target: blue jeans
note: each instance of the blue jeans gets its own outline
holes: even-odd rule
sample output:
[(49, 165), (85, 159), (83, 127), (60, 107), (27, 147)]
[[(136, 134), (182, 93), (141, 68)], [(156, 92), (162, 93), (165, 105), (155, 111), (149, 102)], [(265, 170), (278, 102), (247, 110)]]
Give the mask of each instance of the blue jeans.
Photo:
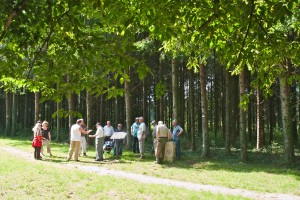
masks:
[(180, 139), (177, 138), (173, 138), (174, 143), (175, 141), (176, 147), (176, 159), (180, 159), (181, 150), (180, 149)]

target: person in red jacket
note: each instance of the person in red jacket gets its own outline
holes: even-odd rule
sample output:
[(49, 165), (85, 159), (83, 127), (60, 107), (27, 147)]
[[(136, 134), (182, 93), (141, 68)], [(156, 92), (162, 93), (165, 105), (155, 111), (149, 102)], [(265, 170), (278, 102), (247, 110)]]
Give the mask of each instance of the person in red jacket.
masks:
[(34, 133), (34, 137), (32, 143), (32, 147), (34, 147), (34, 158), (38, 160), (41, 160), (42, 159), (40, 155), (42, 144), (42, 138), (43, 140), (41, 129), (41, 123), (38, 121), (35, 125), (33, 129), (32, 130)]

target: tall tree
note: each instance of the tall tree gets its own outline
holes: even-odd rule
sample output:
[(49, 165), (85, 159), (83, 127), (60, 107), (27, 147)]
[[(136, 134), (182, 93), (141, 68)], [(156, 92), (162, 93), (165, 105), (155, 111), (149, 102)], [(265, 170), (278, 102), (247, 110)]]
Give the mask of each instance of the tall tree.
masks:
[(290, 61), (289, 59), (285, 59), (284, 65), (281, 67), (283, 72), (280, 78), (280, 95), (281, 103), (282, 115), (282, 119), (284, 138), (284, 154), (285, 160), (288, 165), (294, 165), (295, 160), (294, 149), (294, 143), (292, 131), (291, 122), (290, 103), (289, 99), (290, 93), (290, 87), (287, 80)]
[(231, 154), (231, 124), (232, 120), (231, 115), (231, 89), (230, 91), (231, 83), (231, 77), (229, 72), (227, 71), (225, 71), (225, 90), (226, 94), (225, 105), (225, 113), (226, 111), (225, 118), (225, 151), (227, 154)]
[[(243, 105), (242, 103), (240, 105), (239, 111), (240, 131), (240, 135), (241, 153), (241, 160), (244, 162), (248, 160), (247, 151), (247, 143), (246, 124), (246, 111), (247, 105)], [(242, 70), (239, 75), (239, 90), (240, 102), (242, 102), (243, 102), (243, 100), (245, 92), (245, 72), (246, 71)]]
[(34, 111), (35, 115), (34, 113), (34, 123), (38, 123), (37, 122), (39, 119), (39, 104), (40, 96), (39, 92), (35, 92), (34, 95), (35, 98), (34, 99), (35, 110)]
[[(124, 84), (125, 94), (125, 101), (126, 119), (126, 126), (127, 138), (126, 143), (129, 148), (131, 144), (131, 125), (132, 119), (131, 103), (130, 84), (129, 80), (125, 80)], [(130, 78), (130, 68), (124, 70), (126, 75), (127, 74)]]
[(202, 135), (203, 143), (202, 145), (203, 149), (202, 156), (206, 158), (210, 157), (209, 135), (208, 128), (208, 108), (206, 90), (206, 80), (205, 65), (201, 63), (200, 63), (199, 67), (200, 79), (200, 86), (201, 86), (200, 90), (201, 94), (201, 106), (203, 119), (202, 120)]
[(173, 100), (172, 109), (172, 118), (178, 120), (179, 120), (178, 115), (179, 106), (178, 91), (178, 70), (176, 60), (175, 58), (172, 58), (171, 64), (172, 70), (172, 102)]

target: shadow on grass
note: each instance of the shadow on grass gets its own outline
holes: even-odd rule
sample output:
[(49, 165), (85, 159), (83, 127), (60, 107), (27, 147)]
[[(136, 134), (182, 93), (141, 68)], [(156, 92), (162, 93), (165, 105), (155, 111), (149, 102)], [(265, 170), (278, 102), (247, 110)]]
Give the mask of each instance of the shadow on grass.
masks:
[[(223, 148), (212, 148), (211, 151), (212, 156), (208, 159), (202, 159), (199, 152), (183, 151), (182, 159), (173, 163), (164, 163), (161, 168), (177, 168), (199, 170), (211, 170), (216, 171), (221, 170), (226, 171), (247, 173), (256, 172), (262, 172), (274, 174), (294, 175), (300, 181), (300, 155), (298, 151), (296, 154), (296, 163), (294, 168), (288, 168), (284, 163), (282, 152), (272, 153), (268, 152), (248, 151), (249, 162), (243, 164), (240, 160), (240, 153), (238, 150), (232, 151), (232, 155), (226, 155)], [(123, 154), (117, 162), (111, 151), (110, 154), (105, 153), (105, 160), (104, 164), (130, 164), (134, 162), (152, 163), (156, 160), (153, 154), (145, 153), (146, 159), (142, 160), (139, 159), (139, 154), (135, 154), (131, 151), (126, 151), (125, 148)], [(52, 149), (56, 149), (62, 153), (66, 153), (66, 157), (54, 156), (51, 158), (46, 158), (45, 161), (50, 162), (62, 163), (67, 161), (66, 158), (69, 146), (67, 143), (58, 143), (52, 142), (51, 145)], [(7, 138), (8, 144), (15, 147), (26, 146), (31, 146), (31, 140), (27, 138)], [(94, 164), (103, 164), (101, 162), (94, 161), (95, 157), (93, 156), (83, 158), (79, 163)], [(146, 148), (146, 152), (151, 152), (151, 147), (149, 144)], [(89, 148), (91, 153), (95, 152), (95, 148), (90, 146)], [(86, 159), (94, 159), (91, 161)], [(6, 139), (5, 137), (0, 139)]]
[(240, 151), (233, 151), (231, 155), (226, 155), (224, 149), (218, 148), (220, 149), (213, 149), (211, 158), (207, 159), (204, 159), (199, 156), (200, 153), (193, 152), (189, 152), (185, 151), (183, 154), (182, 159), (173, 163), (166, 163), (161, 167), (166, 168), (179, 168), (201, 170), (212, 170), (216, 171), (221, 170), (226, 171), (246, 173), (257, 172), (263, 172), (273, 174), (294, 175), (297, 180), (300, 180), (300, 156), (296, 155), (296, 160), (295, 167), (290, 168), (285, 165), (283, 156), (280, 154), (272, 154), (264, 152), (255, 152), (249, 151), (248, 154), (249, 159), (248, 162), (244, 163), (240, 161)]

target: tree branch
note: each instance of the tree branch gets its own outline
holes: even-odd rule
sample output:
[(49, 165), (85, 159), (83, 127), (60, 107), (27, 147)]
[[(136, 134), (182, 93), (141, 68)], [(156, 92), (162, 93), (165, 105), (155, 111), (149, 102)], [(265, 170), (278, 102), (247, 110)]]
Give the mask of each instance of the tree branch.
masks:
[(30, 64), (29, 69), (27, 76), (28, 79), (32, 71), (34, 64), (37, 59), (38, 55), (40, 54), (43, 49), (43, 47), (47, 44), (48, 44), (52, 34), (53, 34), (54, 30), (54, 29), (57, 24), (69, 11), (70, 10), (68, 10), (64, 12), (52, 25), (50, 30), (47, 35), (47, 36), (44, 40), (41, 46), (40, 45), (32, 60)]
[(3, 39), (9, 28), (12, 22), (13, 18), (16, 14), (20, 13), (20, 12), (23, 8), (25, 5), (26, 0), (22, 0), (12, 11), (8, 16), (8, 18), (4, 27), (3, 33), (2, 31), (0, 38), (0, 42)]
[(252, 2), (250, 16), (249, 21), (246, 32), (244, 36), (241, 48), (238, 54), (237, 61), (236, 59), (235, 65), (235, 67), (238, 63), (240, 59), (242, 51), (243, 51), (245, 45), (246, 39), (248, 36), (250, 29), (250, 28), (252, 24), (253, 15), (255, 7), (255, 3), (254, 0), (250, 1)]

